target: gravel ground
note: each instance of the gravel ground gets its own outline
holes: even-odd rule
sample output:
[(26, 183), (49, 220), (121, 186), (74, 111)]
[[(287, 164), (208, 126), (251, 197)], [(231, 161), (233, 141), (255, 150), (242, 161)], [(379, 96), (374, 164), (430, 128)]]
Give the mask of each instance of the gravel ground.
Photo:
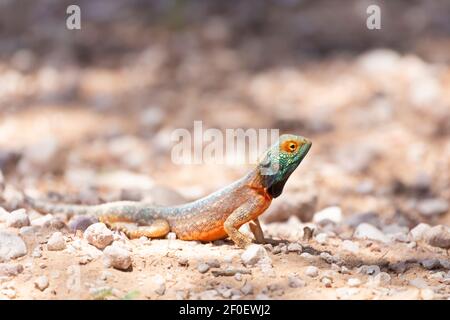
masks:
[[(143, 11), (134, 0), (118, 15), (119, 1), (97, 1), (97, 9), (89, 7), (90, 1), (79, 1), (87, 16), (82, 33), (58, 32), (58, 4), (45, 3), (52, 9), (44, 12), (31, 1), (28, 5), (29, 20), (20, 19), (21, 11), (5, 1), (0, 12), (3, 39), (0, 48), (0, 298), (11, 299), (448, 299), (450, 295), (450, 84), (450, 35), (447, 16), (450, 7), (445, 1), (385, 4), (385, 25), (379, 33), (368, 34), (359, 15), (323, 1), (308, 2), (284, 1), (259, 6), (240, 4), (236, 14), (231, 5), (214, 4), (200, 12), (194, 4), (183, 9), (180, 17), (165, 14), (165, 6)], [(179, 241), (171, 233), (167, 239), (137, 239), (132, 241), (89, 218), (40, 214), (24, 206), (23, 193), (57, 202), (93, 204), (117, 200), (143, 200), (162, 205), (174, 205), (197, 199), (243, 176), (252, 166), (215, 164), (177, 165), (170, 160), (172, 145), (170, 134), (177, 128), (192, 129), (194, 120), (202, 120), (205, 128), (278, 128), (283, 133), (301, 134), (313, 140), (312, 150), (287, 182), (284, 192), (261, 217), (265, 235), (276, 243), (239, 249), (227, 240), (207, 244)], [(34, 34), (29, 36), (29, 24), (35, 18)], [(359, 12), (358, 0), (350, 3)]]

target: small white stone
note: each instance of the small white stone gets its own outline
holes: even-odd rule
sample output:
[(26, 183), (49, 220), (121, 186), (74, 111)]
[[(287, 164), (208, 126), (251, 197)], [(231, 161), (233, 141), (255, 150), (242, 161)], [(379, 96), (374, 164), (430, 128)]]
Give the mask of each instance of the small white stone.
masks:
[(420, 289), (426, 289), (428, 286), (425, 280), (421, 278), (415, 278), (409, 281), (409, 283), (410, 285)]
[(449, 208), (449, 204), (446, 200), (442, 199), (427, 199), (420, 201), (417, 207), (419, 213), (426, 217), (437, 216), (442, 214), (448, 212)]
[(54, 218), (51, 214), (47, 214), (47, 215), (40, 217), (31, 221), (31, 225), (33, 226), (42, 227), (46, 227), (51, 225), (51, 223), (54, 219)]
[(12, 233), (5, 231), (0, 230), (0, 262), (5, 261), (23, 256), (27, 253), (27, 249), (25, 244), (23, 240), (18, 236)]
[(19, 209), (10, 213), (6, 221), (6, 224), (8, 227), (19, 228), (31, 225), (30, 224), (30, 221), (25, 209)]
[(49, 281), (47, 277), (45, 276), (41, 276), (37, 278), (36, 278), (34, 283), (36, 288), (40, 290), (40, 291), (44, 291), (49, 285)]
[(206, 273), (210, 268), (209, 264), (205, 263), (200, 263), (197, 267), (198, 272), (202, 273)]
[(287, 251), (290, 252), (300, 252), (302, 251), (302, 247), (299, 243), (295, 242), (291, 243), (289, 243), (287, 247)]
[(326, 243), (328, 239), (328, 235), (325, 233), (319, 233), (315, 238), (318, 243), (320, 244), (324, 244)]
[(344, 240), (342, 244), (342, 248), (345, 250), (349, 251), (353, 253), (358, 253), (360, 249), (358, 243), (348, 240)]
[(429, 245), (446, 249), (450, 249), (450, 232), (448, 227), (442, 225), (438, 225), (433, 227), (426, 231), (424, 236), (426, 241)]
[(361, 223), (356, 229), (354, 233), (354, 237), (360, 239), (365, 239), (376, 240), (381, 242), (388, 243), (389, 239), (384, 233), (374, 226), (370, 224), (366, 223)]
[(294, 288), (300, 288), (306, 286), (306, 282), (298, 277), (294, 275), (290, 275), (289, 277), (288, 275), (288, 283), (289, 287)]
[(93, 245), (99, 249), (103, 249), (112, 243), (114, 239), (112, 231), (106, 227), (105, 223), (94, 223), (87, 228), (84, 233), (84, 238), (87, 240), (89, 244)]
[(412, 229), (411, 229), (410, 233), (414, 241), (418, 241), (423, 240), (426, 232), (430, 229), (431, 229), (431, 226), (425, 223), (420, 223)]
[(317, 277), (319, 273), (319, 271), (317, 267), (313, 266), (308, 266), (305, 271), (305, 275), (309, 276), (310, 277)]
[(343, 221), (342, 220), (342, 211), (340, 207), (336, 206), (332, 206), (324, 209), (314, 214), (313, 221), (314, 223), (319, 224), (323, 224), (329, 222), (336, 223), (334, 224), (338, 224)]
[(118, 245), (113, 245), (106, 247), (103, 252), (105, 257), (105, 260), (106, 264), (120, 270), (126, 270), (131, 266), (132, 262), (131, 256), (129, 251), (123, 248)]
[(389, 284), (391, 280), (391, 276), (387, 273), (385, 272), (381, 272), (377, 274), (373, 277), (373, 283), (378, 286), (380, 285), (384, 285)]
[(323, 277), (321, 280), (321, 281), (325, 286), (326, 287), (328, 288), (332, 286), (332, 280), (328, 277)]
[(250, 266), (254, 265), (258, 263), (267, 262), (271, 262), (271, 260), (266, 250), (262, 245), (252, 244), (241, 254), (241, 259), (244, 265), (250, 265)]
[(349, 280), (348, 278), (347, 284), (351, 287), (356, 287), (360, 285), (361, 283), (361, 281), (357, 278), (350, 278)]
[(61, 232), (56, 232), (51, 235), (47, 242), (47, 249), (51, 251), (58, 251), (62, 250), (66, 248), (66, 243), (63, 236)]
[(16, 294), (17, 294), (15, 290), (13, 289), (2, 289), (0, 292), (4, 295), (8, 297), (10, 299), (12, 299), (16, 298)]
[(253, 294), (253, 285), (250, 283), (246, 283), (241, 289), (241, 291), (245, 296), (248, 295)]

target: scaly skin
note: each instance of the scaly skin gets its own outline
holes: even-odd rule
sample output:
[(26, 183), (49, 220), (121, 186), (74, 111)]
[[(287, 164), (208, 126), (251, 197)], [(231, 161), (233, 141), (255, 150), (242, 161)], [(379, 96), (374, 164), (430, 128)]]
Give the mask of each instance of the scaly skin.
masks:
[[(121, 201), (92, 206), (54, 204), (25, 197), (32, 208), (44, 213), (61, 213), (75, 215), (91, 215), (95, 216), (112, 228), (121, 229), (131, 238), (146, 236), (152, 238), (163, 237), (170, 231), (174, 232), (179, 239), (186, 240), (212, 241), (229, 237), (240, 247), (246, 247), (252, 241), (237, 230), (244, 224), (250, 221), (250, 228), (255, 236), (257, 242), (264, 242), (264, 236), (257, 218), (270, 206), (272, 199), (280, 195), (287, 180), (306, 155), (311, 146), (311, 142), (301, 136), (289, 135), (282, 135), (276, 144), (267, 150), (258, 165), (243, 178), (212, 194), (196, 201), (183, 205), (171, 207), (161, 207), (149, 205), (141, 202)], [(129, 223), (136, 223), (140, 226), (133, 225)]]

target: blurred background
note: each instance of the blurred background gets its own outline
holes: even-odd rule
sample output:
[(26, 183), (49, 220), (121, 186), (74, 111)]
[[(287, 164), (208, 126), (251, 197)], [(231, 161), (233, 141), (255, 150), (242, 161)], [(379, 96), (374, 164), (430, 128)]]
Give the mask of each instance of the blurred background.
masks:
[[(202, 120), (204, 128), (278, 128), (283, 133), (301, 134), (314, 141), (311, 152), (289, 181), (281, 199), (265, 217), (266, 221), (282, 221), (294, 215), (307, 222), (318, 209), (333, 205), (339, 206), (350, 225), (368, 221), (375, 225), (394, 223), (411, 227), (421, 222), (450, 224), (450, 1), (326, 1), (322, 0), (212, 1), (76, 0), (81, 9), (81, 30), (68, 30), (66, 8), (75, 1), (49, 1), (0, 0), (0, 159), (1, 205), (10, 210), (20, 206), (22, 191), (66, 201), (90, 204), (119, 199), (150, 200), (162, 204), (181, 203), (207, 194), (242, 176), (251, 166), (199, 165), (175, 165), (170, 160), (172, 145), (170, 134), (176, 128), (192, 129), (194, 120)], [(367, 7), (375, 3), (381, 7), (381, 30), (366, 29)]]

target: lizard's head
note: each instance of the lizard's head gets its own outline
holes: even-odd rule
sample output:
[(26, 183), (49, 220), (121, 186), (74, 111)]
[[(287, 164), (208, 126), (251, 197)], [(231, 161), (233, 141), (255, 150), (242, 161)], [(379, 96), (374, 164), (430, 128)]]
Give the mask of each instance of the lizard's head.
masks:
[(260, 173), (263, 178), (263, 182), (269, 194), (274, 198), (278, 197), (282, 192), (285, 184), (287, 180), (292, 173), (298, 166), (308, 152), (312, 144), (308, 139), (296, 135), (287, 134), (280, 136), (279, 140), (267, 150), (259, 164)]

